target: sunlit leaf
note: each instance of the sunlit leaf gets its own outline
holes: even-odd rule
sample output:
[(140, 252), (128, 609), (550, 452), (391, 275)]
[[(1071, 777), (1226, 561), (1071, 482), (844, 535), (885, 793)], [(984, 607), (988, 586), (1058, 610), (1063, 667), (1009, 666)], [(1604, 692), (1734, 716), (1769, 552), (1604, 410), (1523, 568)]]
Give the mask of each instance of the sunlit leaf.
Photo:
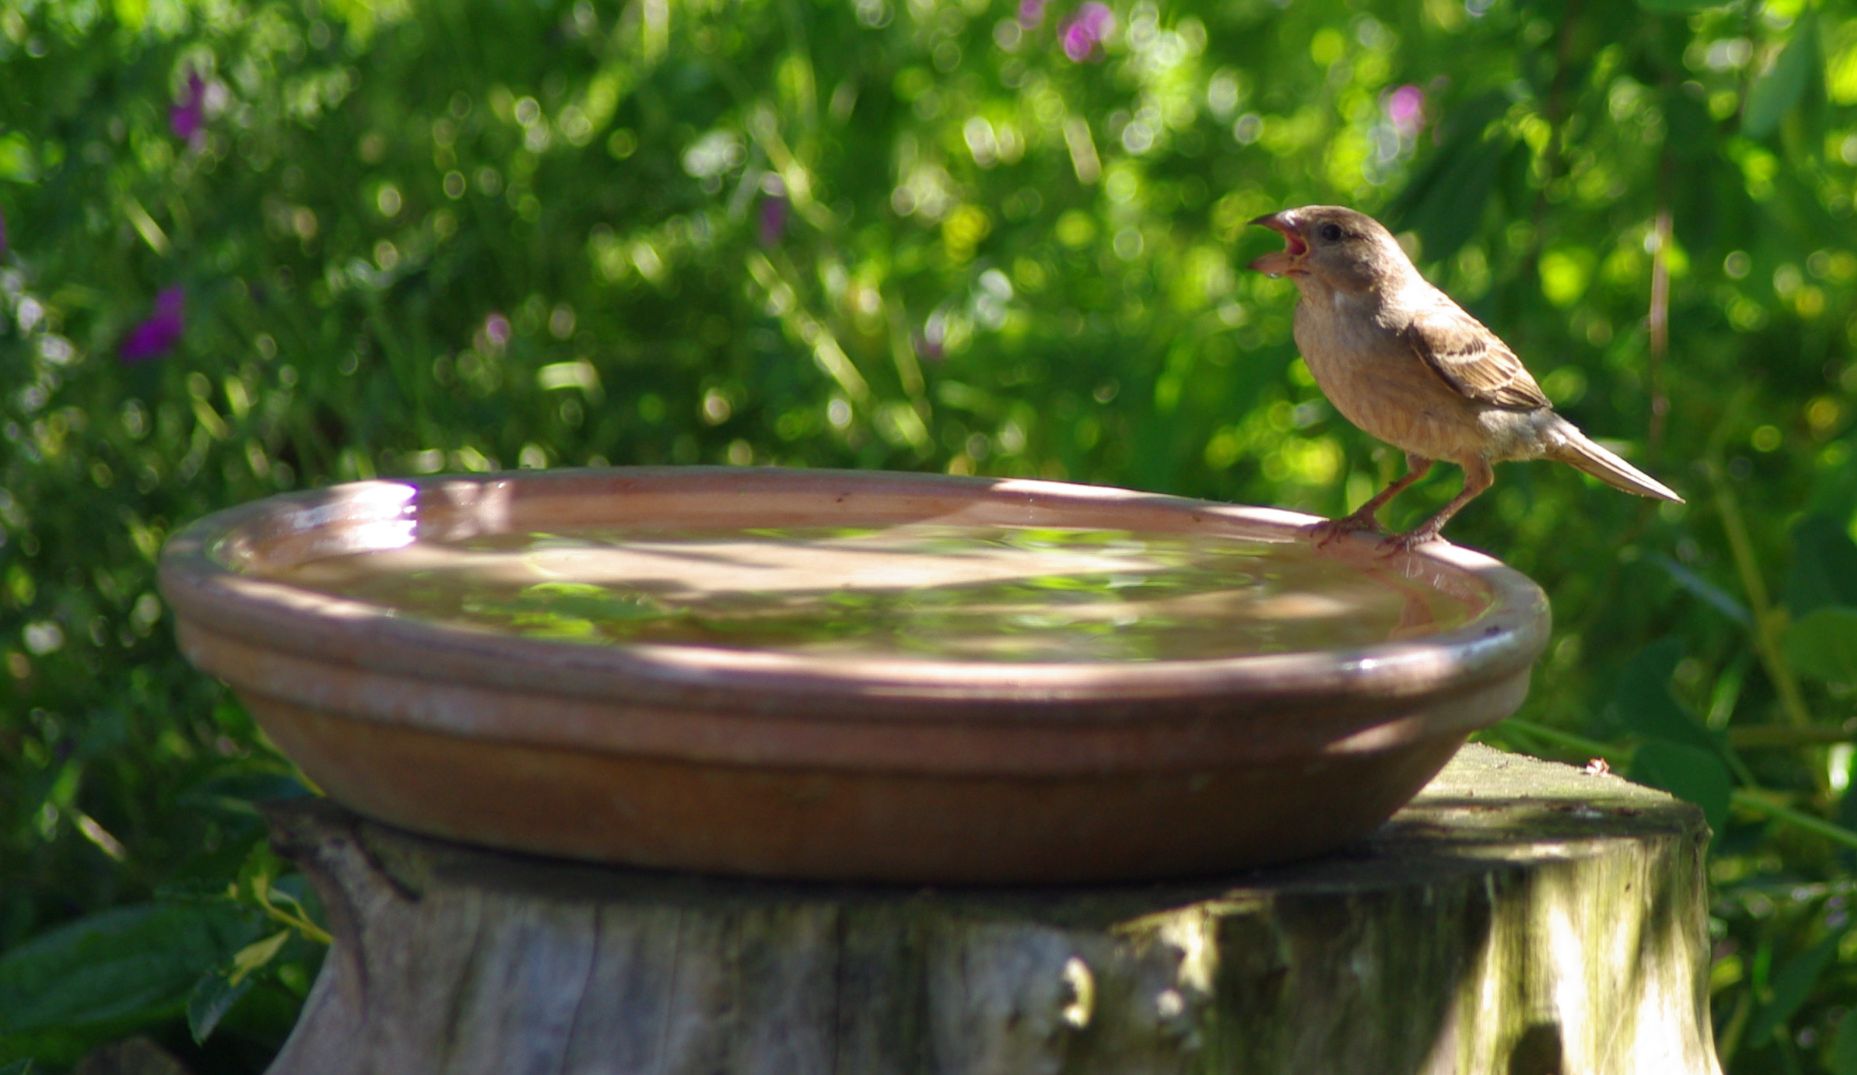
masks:
[(1690, 13), (1728, 5), (1736, 0), (1638, 0), (1639, 6), (1647, 10), (1662, 13)]
[(1822, 69), (1823, 57), (1819, 42), (1815, 12), (1808, 8), (1800, 17), (1793, 30), (1792, 36), (1773, 63), (1749, 88), (1742, 119), (1742, 130), (1750, 137), (1762, 139), (1776, 130), (1784, 116), (1798, 104), (1814, 73)]
[(246, 984), (250, 975), (273, 960), (286, 942), (292, 937), (294, 931), (285, 929), (250, 944), (238, 951), (233, 958), (230, 982), (235, 985)]
[(1550, 248), (1541, 254), (1539, 268), (1544, 296), (1556, 306), (1569, 307), (1579, 300), (1589, 285), (1597, 260), (1595, 252), (1587, 246)]
[(13, 131), (0, 136), (0, 180), (21, 183), (37, 182), (38, 177), (38, 167), (33, 155), (30, 141), (21, 132)]

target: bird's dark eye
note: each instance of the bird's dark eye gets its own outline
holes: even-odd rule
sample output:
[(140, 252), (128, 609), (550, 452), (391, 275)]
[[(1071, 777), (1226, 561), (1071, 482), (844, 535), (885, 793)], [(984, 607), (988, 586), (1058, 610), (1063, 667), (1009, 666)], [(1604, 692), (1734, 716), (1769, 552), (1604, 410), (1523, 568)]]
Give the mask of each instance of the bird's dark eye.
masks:
[(1318, 233), (1321, 239), (1327, 242), (1335, 242), (1340, 240), (1344, 234), (1343, 229), (1337, 224), (1330, 222), (1320, 226)]

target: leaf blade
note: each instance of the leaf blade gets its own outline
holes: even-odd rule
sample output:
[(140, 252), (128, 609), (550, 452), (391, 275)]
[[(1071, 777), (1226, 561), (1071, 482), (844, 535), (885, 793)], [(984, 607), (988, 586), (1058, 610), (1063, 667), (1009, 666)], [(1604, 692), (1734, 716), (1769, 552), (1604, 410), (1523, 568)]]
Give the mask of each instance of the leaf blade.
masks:
[(1817, 609), (1788, 624), (1781, 637), (1781, 651), (1797, 672), (1814, 680), (1838, 686), (1857, 686), (1857, 606), (1832, 605)]
[(1800, 102), (1815, 70), (1823, 67), (1822, 51), (1819, 47), (1815, 13), (1808, 9), (1800, 18), (1790, 39), (1768, 69), (1760, 75), (1748, 92), (1742, 115), (1742, 132), (1750, 138), (1764, 138), (1776, 131), (1781, 122)]

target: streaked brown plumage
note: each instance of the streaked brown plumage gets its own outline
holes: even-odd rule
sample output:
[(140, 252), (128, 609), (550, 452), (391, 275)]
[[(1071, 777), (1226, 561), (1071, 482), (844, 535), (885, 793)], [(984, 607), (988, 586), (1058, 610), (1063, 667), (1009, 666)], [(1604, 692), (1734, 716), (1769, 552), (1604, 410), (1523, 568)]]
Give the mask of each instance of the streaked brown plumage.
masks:
[(1344, 416), (1368, 433), (1407, 452), (1408, 471), (1350, 515), (1317, 525), (1314, 536), (1322, 545), (1346, 531), (1377, 529), (1376, 511), (1427, 472), (1435, 459), (1457, 463), (1466, 472), (1462, 491), (1424, 524), (1386, 540), (1391, 548), (1406, 549), (1434, 539), (1458, 511), (1493, 483), (1493, 462), (1545, 458), (1565, 462), (1626, 492), (1681, 503), (1679, 495), (1597, 444), (1560, 416), (1513, 351), (1492, 332), (1421, 276), (1390, 233), (1371, 217), (1340, 206), (1309, 206), (1264, 216), (1251, 222), (1282, 233), (1287, 247), (1251, 262), (1253, 270), (1290, 277), (1302, 294), (1294, 318), (1294, 337), (1319, 387)]

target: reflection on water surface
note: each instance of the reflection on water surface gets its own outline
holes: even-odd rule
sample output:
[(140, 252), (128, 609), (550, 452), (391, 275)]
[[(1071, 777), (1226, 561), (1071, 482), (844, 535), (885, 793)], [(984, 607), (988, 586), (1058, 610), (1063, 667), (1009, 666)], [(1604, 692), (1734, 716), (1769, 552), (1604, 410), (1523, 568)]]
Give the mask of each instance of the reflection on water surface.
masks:
[(936, 524), (859, 528), (758, 529), (692, 532), (598, 529), (415, 541), (398, 547), (310, 560), (270, 575), (279, 581), (443, 625), (588, 644), (665, 643), (824, 655), (1013, 662), (1106, 662), (1215, 659), (1255, 654), (1353, 647), (1458, 628), (1486, 610), (1487, 595), (1461, 584), (1440, 590), (1429, 577), (1407, 578), (1392, 569), (1319, 555), (1302, 542), (1261, 542), (1210, 535)]

